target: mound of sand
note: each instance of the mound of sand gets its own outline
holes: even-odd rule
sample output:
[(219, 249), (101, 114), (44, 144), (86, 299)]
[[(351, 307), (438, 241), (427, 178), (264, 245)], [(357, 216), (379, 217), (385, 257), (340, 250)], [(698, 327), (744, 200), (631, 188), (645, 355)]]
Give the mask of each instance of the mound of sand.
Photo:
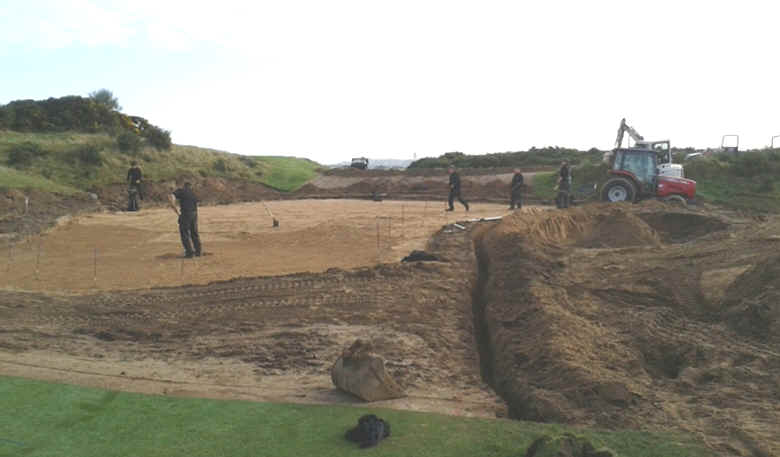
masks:
[[(493, 386), (508, 400), (511, 416), (519, 419), (613, 427), (684, 430), (703, 436), (712, 448), (729, 455), (778, 455), (780, 447), (775, 431), (779, 418), (776, 377), (780, 374), (780, 354), (767, 350), (751, 336), (743, 338), (714, 317), (712, 306), (700, 289), (702, 273), (713, 268), (736, 267), (749, 252), (743, 245), (733, 247), (742, 257), (730, 254), (732, 247), (706, 236), (729, 226), (717, 218), (652, 203), (645, 205), (591, 205), (565, 211), (519, 212), (476, 234), (475, 244), (481, 270), (475, 308), (481, 316), (492, 360), (490, 371)], [(780, 282), (780, 261), (776, 260), (747, 270), (726, 294), (736, 310), (744, 309), (747, 295), (765, 306), (769, 297), (766, 285)], [(696, 260), (675, 244), (696, 239), (696, 244), (687, 243)], [(742, 327), (755, 327), (756, 318), (744, 318), (744, 310)], [(776, 328), (767, 330), (765, 340), (778, 333)]]

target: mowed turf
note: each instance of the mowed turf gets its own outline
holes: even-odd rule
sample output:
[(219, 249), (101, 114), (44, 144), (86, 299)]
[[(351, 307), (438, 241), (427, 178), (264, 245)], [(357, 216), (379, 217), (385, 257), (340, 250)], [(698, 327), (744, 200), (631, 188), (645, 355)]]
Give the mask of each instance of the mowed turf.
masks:
[[(320, 457), (360, 455), (436, 457), (453, 456), (522, 456), (534, 439), (543, 435), (554, 436), (570, 431), (587, 438), (597, 447), (606, 446), (622, 456), (705, 456), (711, 454), (677, 437), (653, 435), (630, 431), (611, 432), (567, 429), (560, 426), (501, 420), (463, 418), (403, 411), (333, 406), (277, 404), (154, 396), (98, 390), (0, 376), (0, 456), (78, 456), (82, 457), (131, 456), (237, 456), (316, 456)], [(344, 439), (344, 432), (356, 423), (358, 417), (373, 412), (391, 423), (393, 435), (371, 450), (362, 449)]]

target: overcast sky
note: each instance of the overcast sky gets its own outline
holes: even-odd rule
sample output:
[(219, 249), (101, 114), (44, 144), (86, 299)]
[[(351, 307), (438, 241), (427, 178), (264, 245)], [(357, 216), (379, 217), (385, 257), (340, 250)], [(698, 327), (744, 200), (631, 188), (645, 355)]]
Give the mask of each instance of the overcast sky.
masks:
[(719, 147), (722, 134), (739, 133), (743, 147), (764, 147), (780, 132), (780, 19), (778, 1), (579, 1), (409, 1), (333, 0), (253, 2), (245, 1), (33, 1), (0, 0), (0, 105), (14, 100), (83, 95), (103, 87), (115, 92), (125, 113), (139, 115), (172, 132), (173, 141), (249, 155), (296, 155), (331, 164), (359, 155), (377, 158), (417, 158), (452, 151), (475, 153), (525, 150), (532, 146), (611, 147), (622, 116), (648, 139), (670, 139), (675, 146)]

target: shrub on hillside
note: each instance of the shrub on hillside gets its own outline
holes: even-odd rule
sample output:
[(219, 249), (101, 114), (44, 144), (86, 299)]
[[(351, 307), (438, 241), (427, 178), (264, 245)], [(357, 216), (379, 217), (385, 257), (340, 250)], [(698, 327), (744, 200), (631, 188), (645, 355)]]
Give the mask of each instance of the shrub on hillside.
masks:
[(780, 159), (777, 155), (763, 151), (749, 151), (733, 159), (731, 168), (735, 176), (751, 178), (766, 174), (773, 174), (776, 176), (780, 169)]
[(245, 165), (250, 168), (254, 168), (257, 165), (253, 158), (245, 156), (239, 156), (239, 160)]
[(120, 152), (125, 153), (137, 153), (141, 147), (142, 141), (140, 137), (134, 133), (130, 132), (124, 132), (117, 136), (117, 144)]
[(226, 163), (224, 159), (221, 158), (216, 160), (213, 166), (213, 168), (217, 171), (221, 173), (225, 173), (226, 172), (228, 168)]
[(602, 152), (595, 148), (586, 151), (557, 147), (537, 148), (533, 147), (527, 151), (523, 151), (474, 155), (469, 155), (458, 152), (447, 153), (437, 158), (423, 158), (411, 163), (408, 168), (445, 168), (451, 165), (461, 168), (500, 168), (523, 167), (537, 167), (541, 166), (550, 167), (559, 165), (562, 160), (566, 159), (573, 165), (577, 165), (587, 161), (600, 160)]
[(93, 92), (91, 92), (88, 97), (97, 103), (106, 107), (111, 110), (117, 111), (121, 110), (121, 106), (119, 105), (118, 100), (113, 94), (110, 90), (105, 89), (101, 89)]
[(7, 161), (8, 165), (15, 167), (20, 167), (29, 166), (34, 159), (46, 155), (46, 151), (41, 148), (39, 144), (28, 142), (22, 143), (12, 147), (9, 152)]
[(171, 149), (172, 143), (170, 136), (170, 132), (150, 124), (143, 132), (144, 135), (149, 143), (158, 150), (167, 150)]
[(87, 144), (80, 148), (77, 152), (77, 157), (83, 164), (93, 166), (98, 166), (102, 165), (103, 160), (99, 148), (95, 145), (91, 144)]

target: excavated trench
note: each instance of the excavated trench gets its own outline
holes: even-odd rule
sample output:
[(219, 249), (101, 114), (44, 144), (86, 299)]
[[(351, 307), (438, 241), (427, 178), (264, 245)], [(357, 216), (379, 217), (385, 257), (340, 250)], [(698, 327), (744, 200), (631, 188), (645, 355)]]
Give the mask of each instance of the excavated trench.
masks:
[[(727, 224), (713, 217), (662, 210), (642, 212), (620, 205), (598, 206), (562, 212), (524, 213), (510, 216), (500, 223), (478, 228), (472, 233), (477, 270), (472, 297), (475, 340), (478, 347), (482, 377), (507, 404), (510, 418), (544, 422), (589, 423), (605, 426), (640, 426), (639, 422), (622, 418), (618, 410), (636, 405), (638, 389), (622, 380), (621, 365), (632, 366), (650, 378), (677, 379), (696, 350), (681, 350), (690, 346), (668, 341), (664, 345), (641, 348), (640, 340), (658, 343), (656, 335), (640, 335), (611, 341), (605, 336), (614, 314), (632, 314), (627, 308), (634, 305), (649, 309), (672, 307), (689, 299), (681, 292), (668, 301), (659, 293), (631, 289), (632, 283), (648, 279), (625, 277), (626, 289), (599, 286), (580, 276), (574, 285), (571, 277), (582, 274), (570, 265), (572, 249), (586, 250), (584, 255), (607, 257), (611, 252), (628, 252), (649, 247), (654, 251), (670, 243), (685, 243), (728, 228)], [(618, 264), (616, 277), (623, 276), (628, 266)], [(611, 347), (607, 352), (594, 346), (594, 340)], [(588, 272), (601, 280), (611, 272)]]

